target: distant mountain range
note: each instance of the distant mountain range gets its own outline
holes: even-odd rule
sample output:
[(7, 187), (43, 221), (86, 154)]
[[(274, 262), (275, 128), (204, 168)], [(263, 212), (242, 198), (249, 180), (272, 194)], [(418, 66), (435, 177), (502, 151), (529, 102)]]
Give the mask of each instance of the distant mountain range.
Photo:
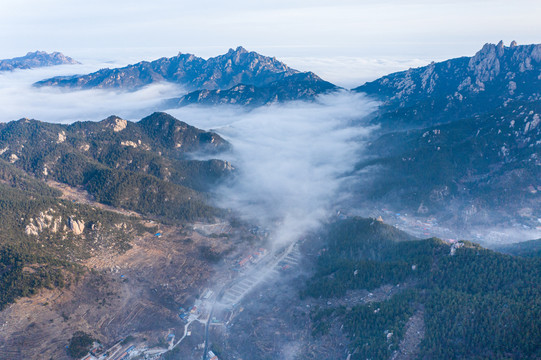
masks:
[(103, 69), (87, 75), (63, 76), (38, 81), (34, 86), (55, 86), (85, 89), (94, 88), (135, 90), (150, 84), (163, 81), (175, 83), (190, 91), (187, 95), (168, 101), (167, 106), (184, 106), (190, 104), (212, 105), (221, 104), (234, 104), (254, 106), (293, 100), (309, 100), (320, 94), (336, 90), (337, 86), (323, 80), (311, 72), (303, 73), (289, 67), (275, 58), (248, 51), (242, 47), (230, 49), (226, 54), (210, 58), (206, 60), (191, 54), (180, 54), (171, 58), (163, 58), (150, 62), (141, 62), (121, 68), (111, 69)]
[(175, 57), (163, 58), (150, 62), (144, 61), (121, 68), (109, 69), (103, 69), (87, 75), (65, 76), (56, 77), (37, 82), (36, 86), (53, 86), (87, 88), (118, 88), (131, 90), (160, 81), (167, 81), (179, 84), (189, 90), (208, 89), (206, 90), (227, 89), (239, 84), (262, 86), (299, 72), (291, 68), (274, 58), (263, 56), (255, 52), (249, 52), (241, 46), (234, 50), (230, 49), (226, 54), (210, 58), (206, 60), (191, 54), (184, 54), (180, 53)]
[[(464, 223), (473, 221), (484, 222), (496, 211), (509, 220), (519, 214), (534, 226), (536, 210), (540, 210), (541, 179), (541, 142), (541, 45), (517, 45), (515, 41), (506, 47), (501, 41), (498, 45), (487, 44), (474, 56), (453, 59), (388, 75), (351, 90), (365, 93), (381, 102), (381, 106), (371, 117), (370, 121), (381, 126), (377, 137), (369, 144), (368, 151), (373, 157), (357, 165), (363, 175), (366, 169), (378, 169), (373, 185), (359, 190), (369, 199), (415, 213), (428, 215), (443, 211), (450, 221)], [(179, 84), (191, 92), (160, 104), (161, 109), (197, 104), (202, 105), (232, 104), (251, 107), (296, 100), (313, 100), (316, 96), (341, 89), (310, 72), (300, 72), (275, 59), (239, 47), (207, 60), (187, 53), (115, 69), (103, 69), (92, 74), (48, 79), (38, 82), (35, 86), (57, 86), (73, 88), (108, 88), (134, 90), (152, 83), (163, 81)]]
[(505, 253), (512, 255), (524, 257), (528, 257), (532, 258), (537, 257), (541, 258), (541, 239), (533, 240), (522, 242), (505, 245), (497, 247), (496, 250)]
[(355, 89), (373, 96), (384, 102), (370, 120), (381, 125), (380, 137), (369, 145), (369, 152), (375, 156), (359, 165), (359, 169), (377, 169), (378, 174), (368, 192), (372, 200), (394, 205), (399, 209), (413, 213), (431, 215), (444, 211), (448, 220), (459, 224), (497, 222), (501, 220), (496, 214), (500, 214), (507, 220), (520, 218), (532, 226), (539, 226), (536, 216), (541, 210), (541, 71), (541, 45), (517, 46), (514, 42), (507, 48), (501, 41), (498, 45), (486, 44), (474, 57), (453, 59), (423, 67), (389, 75)]
[(43, 51), (37, 51), (35, 52), (28, 52), (25, 56), (8, 59), (0, 60), (0, 71), (9, 71), (17, 69), (26, 69), (49, 66), (67, 64), (80, 64), (72, 58), (66, 56), (59, 52), (48, 53)]

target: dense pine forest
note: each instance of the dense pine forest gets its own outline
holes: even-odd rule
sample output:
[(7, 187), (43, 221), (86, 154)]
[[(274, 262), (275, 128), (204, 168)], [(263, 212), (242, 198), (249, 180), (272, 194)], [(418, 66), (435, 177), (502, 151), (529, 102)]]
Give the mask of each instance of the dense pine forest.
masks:
[(384, 284), (402, 284), (402, 290), (386, 301), (345, 307), (322, 309), (313, 313), (315, 336), (325, 332), (331, 322), (337, 319), (342, 322), (351, 340), (351, 349), (355, 359), (388, 359), (398, 347), (408, 320), (416, 311), (423, 309), (426, 334), (420, 345), (420, 358), (438, 359), (483, 358), (537, 359), (541, 354), (541, 259), (516, 257), (495, 252), (465, 241), (452, 245), (435, 238), (423, 240), (412, 239), (406, 234), (372, 219), (352, 218), (332, 224), (326, 233), (326, 246), (319, 257), (315, 273), (301, 292), (301, 297), (308, 296), (331, 299), (344, 296), (349, 290), (360, 289), (372, 290)]

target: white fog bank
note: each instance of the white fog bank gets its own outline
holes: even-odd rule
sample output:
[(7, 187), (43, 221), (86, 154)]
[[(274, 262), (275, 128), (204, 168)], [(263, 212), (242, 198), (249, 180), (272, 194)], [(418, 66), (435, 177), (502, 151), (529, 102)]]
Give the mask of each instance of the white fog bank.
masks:
[(349, 173), (362, 155), (364, 141), (373, 129), (363, 125), (363, 117), (375, 109), (376, 104), (360, 95), (343, 93), (321, 97), (317, 103), (297, 102), (260, 108), (249, 112), (233, 107), (202, 108), (192, 107), (167, 111), (176, 117), (197, 127), (214, 130), (231, 142), (234, 148), (228, 159), (236, 168), (238, 173), (235, 180), (217, 190), (220, 197), (219, 206), (233, 209), (246, 220), (252, 221), (270, 229), (276, 242), (282, 244), (295, 240), (307, 231), (314, 229), (323, 220), (334, 213), (336, 205), (348, 195), (341, 191)]
[(119, 63), (110, 63), (92, 62), (87, 64), (75, 65), (65, 65), (25, 70), (6, 71), (0, 72), (0, 122), (6, 122), (23, 118), (32, 118), (38, 120), (57, 123), (69, 123), (77, 121), (98, 121), (106, 118), (111, 115), (115, 115), (131, 120), (138, 120), (154, 111), (159, 104), (165, 99), (176, 97), (186, 92), (181, 88), (173, 83), (160, 83), (148, 86), (136, 91), (130, 91), (95, 89), (87, 90), (67, 89), (52, 87), (36, 87), (32, 85), (36, 82), (51, 77), (90, 73), (104, 67), (116, 67)]

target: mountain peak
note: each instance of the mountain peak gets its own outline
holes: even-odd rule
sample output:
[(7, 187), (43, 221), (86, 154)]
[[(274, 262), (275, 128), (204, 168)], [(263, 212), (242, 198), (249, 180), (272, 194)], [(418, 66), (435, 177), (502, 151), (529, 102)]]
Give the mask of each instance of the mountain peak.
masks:
[(234, 54), (232, 53), (239, 54), (244, 54), (250, 52), (244, 48), (245, 47), (239, 46), (234, 50), (231, 48), (229, 49), (228, 54)]
[(104, 121), (115, 121), (119, 119), (121, 119), (121, 118), (113, 114), (113, 115), (108, 116), (105, 120), (104, 118)]
[(493, 55), (500, 52), (500, 51), (503, 52), (504, 48), (503, 41), (501, 41), (496, 45), (492, 43), (488, 43), (484, 44), (482, 48), (474, 55), (474, 59), (476, 57), (484, 57), (488, 55)]
[(163, 146), (171, 149), (175, 149), (185, 151), (189, 149), (194, 150), (198, 150), (205, 149), (213, 151), (220, 150), (224, 150), (228, 148), (229, 144), (217, 134), (211, 132), (207, 132), (196, 128), (180, 120), (165, 112), (154, 112), (154, 113), (142, 119), (137, 123), (138, 127), (144, 131), (150, 138), (155, 139)]
[(8, 59), (0, 60), (0, 71), (19, 69), (26, 69), (65, 64), (79, 64), (79, 62), (59, 52), (48, 53), (44, 51), (37, 51), (33, 52), (28, 52), (25, 56)]
[(154, 120), (163, 123), (170, 121), (178, 121), (178, 119), (167, 113), (159, 111), (156, 111), (151, 114), (140, 120), (140, 122), (145, 122)]
[(128, 122), (125, 120), (115, 115), (112, 115), (102, 121), (102, 123), (104, 123), (107, 128), (112, 128), (114, 132), (119, 132), (123, 130), (127, 127)]
[(541, 44), (519, 45), (514, 42), (508, 47), (501, 41), (497, 44), (486, 43), (473, 57), (463, 57), (449, 60), (418, 68), (389, 75), (355, 89), (378, 97), (390, 104), (396, 104), (405, 109), (420, 100), (430, 98), (433, 104), (425, 110), (435, 117), (445, 118), (445, 112), (468, 111), (477, 111), (482, 112), (486, 104), (506, 104), (513, 99), (537, 101), (541, 99), (539, 94), (541, 63)]
[(173, 126), (179, 126), (184, 128), (190, 125), (181, 121), (169, 114), (164, 112), (155, 112), (145, 117), (139, 121), (139, 125), (148, 127), (152, 127), (158, 129), (164, 129), (169, 128)]
[(33, 52), (30, 52), (30, 51), (24, 56), (28, 57), (34, 55), (44, 55), (48, 54), (44, 51), (37, 50)]
[(516, 41), (513, 40), (508, 47), (505, 46), (503, 40), (500, 40), (496, 45), (491, 43), (486, 43), (474, 56), (474, 58), (490, 56), (490, 55), (500, 57), (504, 56), (505, 52), (512, 49), (515, 50), (519, 50), (519, 48), (524, 48), (522, 49), (526, 50), (531, 46), (519, 46)]

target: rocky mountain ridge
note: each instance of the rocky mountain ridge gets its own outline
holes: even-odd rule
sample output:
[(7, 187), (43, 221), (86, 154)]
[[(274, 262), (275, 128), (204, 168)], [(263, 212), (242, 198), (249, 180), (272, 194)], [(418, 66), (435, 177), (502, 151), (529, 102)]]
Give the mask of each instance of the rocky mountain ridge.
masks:
[(391, 127), (417, 128), (455, 120), (492, 110), (513, 100), (534, 101), (541, 99), (541, 44), (518, 45), (514, 41), (508, 47), (501, 42), (496, 45), (487, 43), (472, 57), (463, 57), (391, 74), (353, 89), (353, 91), (363, 92), (385, 102), (375, 121)]
[(161, 58), (151, 62), (144, 61), (121, 68), (109, 69), (103, 69), (87, 75), (63, 76), (47, 79), (37, 82), (35, 86), (55, 86), (75, 88), (116, 88), (132, 90), (159, 81), (169, 81), (180, 85), (189, 90), (205, 89), (209, 90), (226, 89), (241, 83), (257, 86), (261, 86), (283, 78), (298, 72), (274, 58), (261, 55), (255, 52), (250, 52), (239, 46), (235, 50), (231, 49), (225, 54), (210, 58), (206, 60), (191, 54), (182, 54), (169, 58)]

